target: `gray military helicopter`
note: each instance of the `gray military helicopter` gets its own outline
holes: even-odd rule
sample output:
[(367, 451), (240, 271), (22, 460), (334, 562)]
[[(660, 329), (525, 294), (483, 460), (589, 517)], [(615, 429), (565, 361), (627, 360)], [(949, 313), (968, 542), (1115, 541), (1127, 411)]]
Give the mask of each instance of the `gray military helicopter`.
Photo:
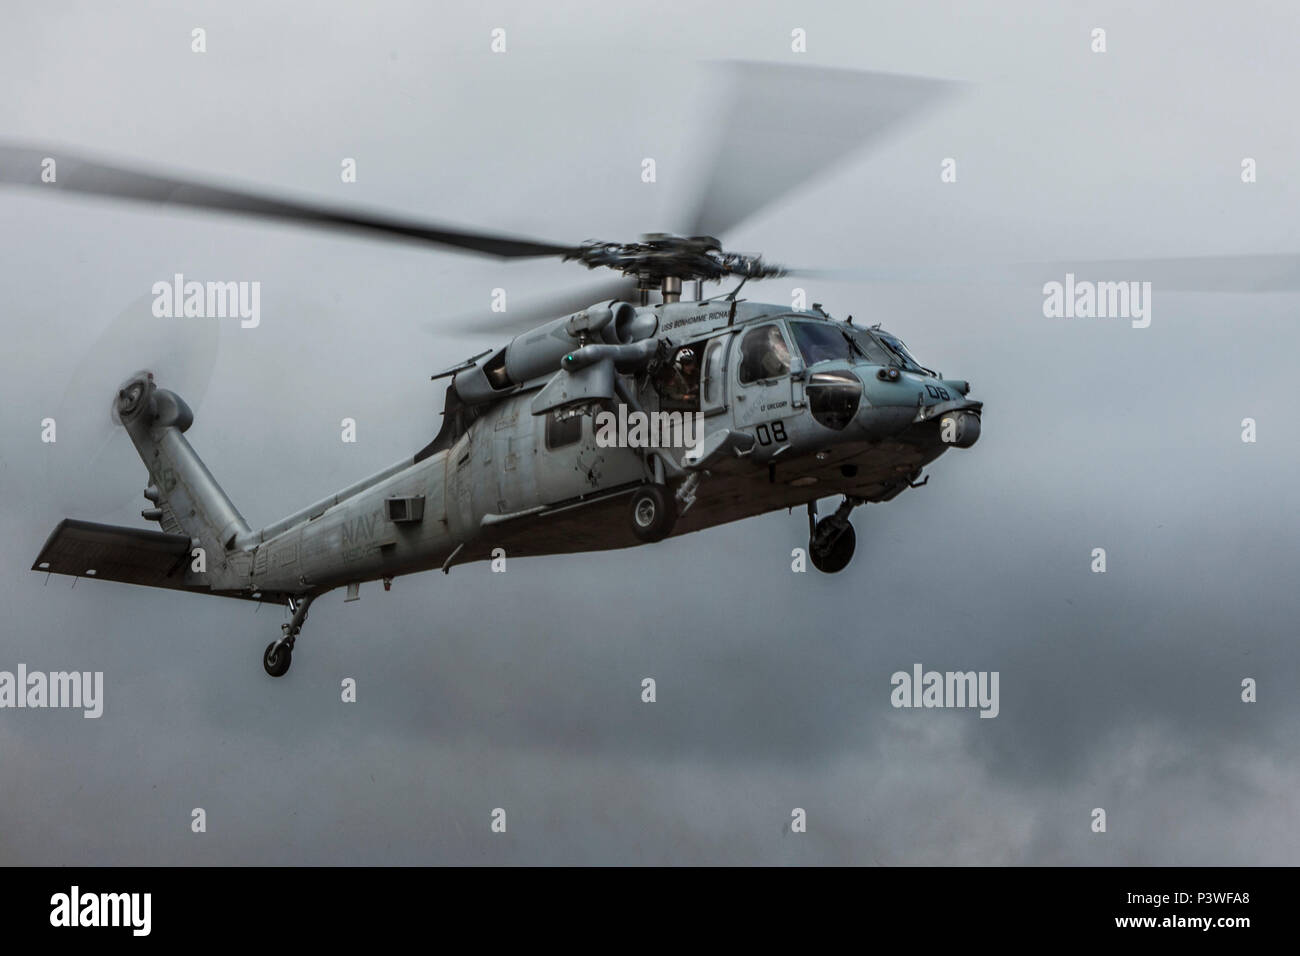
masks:
[[(483, 560), (499, 548), (518, 556), (624, 548), (794, 506), (807, 506), (810, 525), (809, 557), (816, 568), (833, 574), (848, 565), (856, 545), (849, 513), (862, 503), (887, 501), (918, 482), (922, 469), (950, 447), (969, 448), (980, 435), (981, 403), (967, 398), (969, 385), (921, 367), (898, 338), (884, 331), (834, 320), (817, 308), (805, 314), (728, 295), (682, 303), (673, 289), (682, 278), (697, 279), (706, 267), (743, 275), (771, 269), (755, 260), (732, 261), (710, 240), (659, 236), (610, 252), (639, 271), (654, 263), (663, 301), (650, 305), (612, 299), (562, 317), (435, 376), (448, 378), (442, 429), (414, 458), (380, 472), (261, 530), (252, 530), (184, 436), (195, 418), (183, 399), (142, 372), (121, 385), (113, 408), (149, 471), (144, 518), (158, 522), (162, 531), (112, 527), (65, 518), (35, 559), (34, 570), (286, 603), (294, 614), (263, 658), (268, 674), (283, 675), (311, 601), (326, 590), (368, 581)], [(816, 501), (831, 495), (844, 496), (835, 513), (817, 519)], [(646, 438), (611, 424), (639, 416)], [(603, 410), (613, 442), (604, 442), (597, 424)], [(201, 548), (205, 570), (192, 570)]]
[[(805, 311), (742, 299), (745, 284), (797, 273), (754, 256), (728, 252), (716, 237), (846, 153), (929, 105), (948, 84), (910, 77), (741, 64), (711, 170), (684, 234), (656, 233), (632, 242), (544, 243), (295, 201), (72, 157), (61, 151), (0, 144), (0, 182), (241, 214), (439, 246), (501, 258), (555, 257), (621, 273), (622, 279), (578, 292), (501, 347), (482, 352), (432, 377), (447, 382), (441, 430), (416, 454), (259, 530), (251, 527), (186, 440), (195, 417), (183, 398), (143, 371), (121, 383), (112, 407), (148, 470), (145, 517), (161, 531), (64, 519), (41, 548), (33, 570), (284, 604), (292, 615), (262, 657), (267, 674), (283, 676), (313, 600), (340, 586), (354, 599), (361, 583), (486, 560), (499, 548), (513, 557), (599, 551), (646, 544), (780, 509), (807, 508), (810, 562), (823, 573), (843, 571), (856, 550), (851, 511), (926, 483), (922, 471), (950, 448), (970, 448), (980, 436), (983, 403), (969, 398), (970, 385), (923, 367), (898, 337), (876, 326), (834, 319), (815, 304)], [(755, 151), (755, 118), (796, 109), (824, 130), (820, 143), (768, 135)], [(59, 155), (58, 184), (41, 182), (42, 158)], [(819, 499), (840, 497), (835, 512), (818, 517)], [(721, 293), (705, 297), (703, 283), (726, 284)], [(1183, 274), (1206, 275), (1194, 262)]]
[[(339, 586), (355, 598), (360, 583), (483, 560), (500, 548), (514, 557), (605, 550), (650, 543), (782, 508), (807, 507), (813, 566), (830, 574), (847, 567), (856, 546), (849, 513), (862, 503), (886, 501), (919, 482), (922, 469), (950, 447), (970, 447), (980, 435), (981, 403), (966, 398), (970, 386), (922, 367), (898, 338), (881, 329), (835, 320), (816, 305), (806, 312), (740, 298), (745, 283), (792, 274), (758, 257), (729, 252), (711, 235), (649, 234), (634, 242), (543, 243), (286, 200), (71, 156), (66, 151), (0, 144), (0, 182), (247, 215), (432, 244), (506, 259), (553, 256), (624, 275), (510, 340), (433, 376), (448, 379), (441, 430), (414, 455), (258, 531), (250, 526), (185, 438), (195, 416), (183, 398), (143, 371), (122, 382), (113, 400), (113, 418), (124, 427), (148, 471), (144, 517), (162, 527), (156, 531), (66, 519), (50, 534), (33, 570), (285, 604), (293, 614), (263, 655), (267, 674), (283, 676), (313, 599)], [(710, 176), (691, 219), (724, 231), (870, 137), (921, 110), (946, 84), (918, 78), (734, 64), (733, 93)], [(821, 149), (775, 139), (748, 179), (740, 177), (757, 113), (809, 112), (820, 102), (827, 122)], [(841, 129), (846, 96), (862, 111), (855, 129)], [(843, 498), (835, 513), (818, 518), (816, 502), (833, 494)], [(58, 156), (57, 183), (41, 179), (42, 162)], [(705, 282), (732, 284), (723, 294), (704, 296)]]
[[(605, 300), (537, 327), (433, 377), (448, 378), (442, 427), (432, 442), (413, 456), (258, 531), (251, 528), (184, 437), (195, 417), (183, 399), (141, 372), (122, 384), (112, 407), (149, 471), (144, 518), (159, 523), (161, 531), (113, 527), (70, 519), (61, 522), (36, 558), (34, 570), (284, 603), (294, 611), (280, 639), (267, 647), (263, 664), (272, 677), (284, 674), (311, 601), (328, 590), (374, 580), (483, 560), (500, 547), (513, 556), (604, 550), (648, 543), (779, 509), (807, 506), (810, 525), (809, 557), (816, 568), (833, 574), (848, 565), (856, 545), (848, 514), (861, 503), (886, 501), (917, 483), (923, 468), (950, 447), (969, 448), (979, 436), (981, 404), (966, 397), (970, 386), (921, 367), (898, 338), (883, 330), (834, 320), (817, 306), (808, 312), (742, 300), (743, 280), (781, 274), (760, 259), (726, 254), (712, 238), (657, 235), (632, 244), (589, 244), (563, 254), (635, 274), (639, 301)], [(726, 295), (680, 301), (680, 283), (731, 276), (742, 281)], [(817, 519), (816, 501), (831, 495), (844, 496), (835, 513)], [(612, 425), (639, 417), (645, 436)], [(662, 301), (644, 302), (653, 284)]]

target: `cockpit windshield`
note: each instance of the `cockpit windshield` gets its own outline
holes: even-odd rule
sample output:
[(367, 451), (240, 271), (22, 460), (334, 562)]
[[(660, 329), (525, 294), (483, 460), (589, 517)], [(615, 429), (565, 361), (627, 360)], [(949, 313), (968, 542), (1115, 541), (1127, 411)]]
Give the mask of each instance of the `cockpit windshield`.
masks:
[(875, 335), (891, 353), (895, 355), (903, 368), (909, 371), (925, 374), (932, 374), (915, 360), (910, 354), (902, 341), (890, 334), (876, 329)]
[(807, 367), (824, 361), (863, 359), (872, 364), (897, 367), (922, 374), (932, 374), (913, 358), (902, 341), (890, 334), (877, 329), (868, 330), (851, 325), (819, 321), (790, 321), (789, 325)]
[(896, 364), (898, 360), (869, 332), (863, 329), (850, 327), (845, 333), (850, 337), (857, 352), (870, 363), (885, 366)]
[(849, 359), (853, 357), (852, 346), (839, 326), (824, 322), (797, 321), (789, 323), (797, 344), (807, 366), (811, 366), (824, 361)]

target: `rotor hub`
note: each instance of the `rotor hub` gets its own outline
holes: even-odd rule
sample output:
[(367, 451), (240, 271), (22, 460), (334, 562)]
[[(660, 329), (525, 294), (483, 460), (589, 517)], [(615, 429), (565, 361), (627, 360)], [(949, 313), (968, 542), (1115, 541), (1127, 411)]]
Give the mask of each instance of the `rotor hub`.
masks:
[(148, 396), (149, 386), (152, 380), (152, 373), (137, 373), (120, 386), (114, 399), (113, 410), (116, 420), (120, 423), (132, 417), (140, 408)]
[(639, 289), (663, 288), (666, 279), (679, 290), (680, 282), (688, 280), (720, 281), (728, 277), (756, 279), (778, 277), (786, 273), (782, 267), (764, 262), (761, 257), (725, 252), (716, 238), (709, 236), (684, 237), (665, 233), (644, 234), (638, 242), (618, 243), (590, 240), (564, 257), (582, 262), (589, 268), (609, 268), (637, 278)]

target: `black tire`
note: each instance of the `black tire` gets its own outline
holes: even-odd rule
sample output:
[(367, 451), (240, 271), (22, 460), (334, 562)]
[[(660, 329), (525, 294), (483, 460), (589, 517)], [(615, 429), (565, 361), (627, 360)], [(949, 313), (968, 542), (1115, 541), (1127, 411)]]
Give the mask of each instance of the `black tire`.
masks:
[(274, 677), (281, 677), (287, 672), (291, 664), (291, 651), (287, 645), (281, 643), (277, 648), (277, 642), (272, 641), (266, 648), (263, 658), (263, 666), (268, 675)]
[(629, 512), (629, 520), (634, 534), (643, 542), (656, 542), (665, 538), (671, 533), (676, 517), (676, 507), (664, 486), (651, 484), (640, 487), (632, 496)]
[(840, 572), (850, 563), (855, 551), (856, 537), (853, 526), (849, 524), (835, 541), (823, 551), (816, 549), (810, 541), (809, 555), (815, 567), (823, 573), (831, 574)]

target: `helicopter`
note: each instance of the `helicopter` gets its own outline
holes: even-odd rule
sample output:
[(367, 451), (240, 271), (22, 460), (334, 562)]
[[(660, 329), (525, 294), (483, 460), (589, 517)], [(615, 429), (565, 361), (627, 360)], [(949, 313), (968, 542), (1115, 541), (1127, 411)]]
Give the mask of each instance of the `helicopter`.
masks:
[[(680, 301), (680, 281), (739, 274), (742, 280), (778, 271), (757, 258), (730, 256), (711, 238), (656, 235), (636, 244), (587, 246), (575, 252), (635, 270), (642, 292), (655, 282), (661, 302), (606, 300), (553, 320), (433, 376), (448, 379), (441, 430), (414, 456), (259, 530), (252, 529), (185, 438), (195, 416), (183, 398), (140, 372), (120, 386), (112, 408), (149, 472), (142, 517), (161, 526), (157, 532), (64, 519), (38, 553), (34, 570), (286, 604), (293, 615), (262, 657), (267, 674), (283, 676), (313, 599), (340, 586), (356, 597), (360, 583), (455, 566), (505, 553), (521, 556), (607, 550), (645, 544), (780, 509), (808, 508), (810, 561), (818, 570), (832, 574), (846, 568), (856, 548), (849, 512), (865, 503), (887, 501), (918, 482), (922, 469), (950, 447), (969, 448), (979, 438), (982, 403), (968, 399), (969, 384), (926, 369), (887, 331), (834, 320), (817, 305), (805, 312), (740, 299), (740, 286), (723, 296)], [(600, 440), (599, 419), (666, 415), (662, 441)], [(816, 501), (836, 493), (844, 499), (835, 513), (818, 518)], [(694, 437), (670, 425), (698, 418)]]
[[(159, 529), (110, 526), (66, 517), (36, 556), (32, 570), (284, 605), (291, 616), (262, 654), (267, 675), (284, 676), (313, 600), (339, 587), (355, 600), (362, 584), (483, 561), (500, 554), (535, 556), (612, 550), (645, 545), (774, 511), (804, 508), (808, 517), (808, 558), (818, 571), (834, 574), (848, 567), (857, 546), (850, 514), (864, 504), (885, 502), (930, 480), (922, 472), (950, 448), (970, 449), (980, 438), (983, 409), (967, 382), (922, 366), (900, 338), (883, 328), (834, 318), (815, 303), (807, 310), (741, 298), (746, 283), (807, 273), (726, 249), (717, 237), (845, 154), (929, 106), (949, 86), (944, 81), (848, 71), (742, 64), (714, 161), (685, 231), (646, 234), (636, 241), (543, 242), (289, 199), (27, 146), (0, 143), (0, 183), (244, 215), (509, 259), (550, 257), (620, 274), (616, 281), (577, 290), (499, 347), (481, 352), (431, 376), (446, 383), (441, 427), (430, 442), (413, 455), (258, 530), (247, 522), (185, 437), (196, 419), (186, 400), (144, 370), (127, 378), (112, 397), (112, 410), (148, 471), (143, 518)], [(757, 120), (777, 106), (805, 108), (825, 129), (819, 149), (790, 137), (766, 137), (761, 155), (752, 148)], [(42, 179), (43, 162), (59, 155), (58, 183)], [(835, 511), (819, 515), (820, 499), (839, 497)], [(705, 282), (731, 287), (706, 297)], [(846, 124), (846, 102), (861, 111)], [(809, 96), (829, 84), (837, 95)]]

